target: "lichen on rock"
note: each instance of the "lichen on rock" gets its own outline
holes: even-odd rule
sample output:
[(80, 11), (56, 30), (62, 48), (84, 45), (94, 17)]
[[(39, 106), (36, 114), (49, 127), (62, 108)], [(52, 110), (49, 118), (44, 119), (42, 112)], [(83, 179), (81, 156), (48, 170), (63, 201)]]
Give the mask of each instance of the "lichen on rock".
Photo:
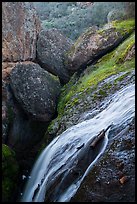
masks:
[(92, 109), (98, 109), (100, 102), (104, 100), (104, 98), (108, 96), (113, 93), (121, 87), (125, 86), (125, 84), (134, 82), (135, 68), (135, 56), (133, 51), (130, 59), (125, 57), (131, 52), (132, 47), (134, 47), (135, 39), (135, 35), (134, 33), (122, 43), (114, 50), (97, 61), (97, 63), (88, 67), (79, 77), (76, 72), (68, 83), (62, 89), (57, 109), (58, 109), (58, 117), (52, 121), (48, 128), (47, 134), (50, 139), (56, 135), (60, 134), (72, 125), (77, 124), (83, 113), (88, 111)]
[(127, 37), (134, 31), (134, 20), (126, 20), (124, 21), (114, 21), (111, 23), (106, 25), (98, 30), (93, 30), (92, 27), (86, 31), (86, 32), (81, 35), (70, 49), (67, 54), (67, 57), (65, 63), (69, 71), (74, 73), (76, 71), (80, 69), (83, 69), (88, 65), (92, 63), (97, 59), (106, 54), (117, 46)]
[(36, 57), (36, 44), (37, 36), (41, 29), (40, 22), (37, 15), (35, 10), (31, 4), (30, 2), (2, 2), (2, 61), (13, 62), (29, 60), (34, 60)]
[(51, 120), (54, 115), (56, 111), (56, 108), (58, 97), (60, 93), (60, 85), (59, 80), (58, 80), (39, 66), (38, 64), (32, 63), (24, 64), (26, 63), (18, 63), (14, 68), (11, 73), (10, 78), (10, 84), (14, 94), (17, 100), (21, 106), (28, 115), (34, 119), (41, 121), (45, 121), (47, 122)]
[(64, 36), (62, 34), (59, 30), (55, 29), (51, 29), (49, 30), (42, 30), (39, 34), (37, 44), (37, 59), (42, 67), (46, 70), (55, 75), (59, 77), (60, 81), (64, 84), (68, 82), (70, 78), (71, 75), (69, 73), (64, 64), (65, 59), (66, 61), (66, 57), (65, 53), (69, 50), (72, 45), (72, 41)]

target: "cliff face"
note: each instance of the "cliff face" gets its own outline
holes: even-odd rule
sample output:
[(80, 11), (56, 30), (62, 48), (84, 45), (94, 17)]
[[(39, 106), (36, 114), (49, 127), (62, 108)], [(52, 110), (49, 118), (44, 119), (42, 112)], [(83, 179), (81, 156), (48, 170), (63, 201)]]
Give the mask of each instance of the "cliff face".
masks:
[(40, 23), (37, 16), (35, 11), (29, 2), (3, 2), (2, 5), (2, 60), (5, 61), (12, 62), (30, 60), (34, 60), (36, 56), (36, 46), (37, 34), (39, 33), (40, 29)]

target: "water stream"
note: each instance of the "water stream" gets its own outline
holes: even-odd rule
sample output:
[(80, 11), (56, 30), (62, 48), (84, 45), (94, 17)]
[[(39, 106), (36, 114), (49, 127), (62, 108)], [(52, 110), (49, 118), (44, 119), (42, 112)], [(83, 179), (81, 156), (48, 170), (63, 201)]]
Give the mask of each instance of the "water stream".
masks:
[(96, 144), (94, 148), (90, 146), (96, 137), (103, 129), (105, 130), (109, 125), (120, 126), (134, 117), (135, 113), (135, 85), (132, 84), (127, 86), (114, 94), (110, 98), (110, 102), (106, 101), (108, 105), (99, 113), (94, 117), (71, 127), (55, 138), (42, 152), (35, 164), (32, 170), (30, 177), (32, 177), (28, 181), (21, 199), (22, 202), (45, 202), (43, 201), (52, 202), (68, 202), (78, 189), (81, 183), (84, 178), (92, 168), (97, 161), (100, 156), (102, 155), (106, 148), (108, 143), (109, 133), (111, 127), (104, 133), (104, 137)]

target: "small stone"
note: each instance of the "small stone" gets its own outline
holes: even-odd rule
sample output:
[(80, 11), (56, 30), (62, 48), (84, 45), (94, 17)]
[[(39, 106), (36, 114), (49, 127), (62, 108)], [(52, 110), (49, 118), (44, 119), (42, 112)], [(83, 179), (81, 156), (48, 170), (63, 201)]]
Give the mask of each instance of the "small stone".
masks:
[(122, 176), (124, 177), (121, 177), (119, 181), (120, 181), (121, 184), (124, 184), (127, 180), (127, 176)]
[(22, 176), (23, 181), (26, 177), (25, 175), (22, 175)]

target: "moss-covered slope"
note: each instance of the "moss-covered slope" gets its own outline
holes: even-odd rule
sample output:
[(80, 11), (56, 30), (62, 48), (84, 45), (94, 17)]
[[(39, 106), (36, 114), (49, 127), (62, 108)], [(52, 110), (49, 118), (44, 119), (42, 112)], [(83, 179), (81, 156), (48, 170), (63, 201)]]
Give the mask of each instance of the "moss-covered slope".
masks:
[(46, 137), (50, 135), (52, 137), (59, 134), (72, 125), (77, 124), (79, 119), (84, 112), (92, 109), (97, 107), (100, 102), (106, 97), (110, 94), (114, 93), (117, 90), (121, 88), (119, 87), (125, 86), (125, 83), (130, 83), (134, 81), (135, 57), (134, 47), (135, 45), (135, 36), (134, 32), (131, 36), (118, 46), (115, 50), (101, 58), (96, 64), (88, 67), (79, 77), (77, 73), (71, 78), (69, 83), (62, 88), (62, 92), (59, 100), (58, 107), (58, 117), (54, 120), (51, 123), (46, 134)]

